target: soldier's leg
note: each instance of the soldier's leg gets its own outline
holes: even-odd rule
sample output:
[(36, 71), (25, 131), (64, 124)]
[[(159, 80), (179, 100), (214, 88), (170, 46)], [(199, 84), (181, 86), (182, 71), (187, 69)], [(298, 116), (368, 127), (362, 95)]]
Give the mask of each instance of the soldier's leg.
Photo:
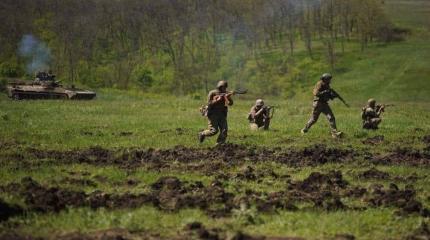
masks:
[(329, 120), (330, 127), (332, 132), (337, 132), (336, 120), (334, 115), (329, 105), (328, 104), (324, 104), (322, 108), (322, 112), (326, 115), (328, 122)]
[(380, 124), (382, 119), (380, 118), (373, 118), (370, 120), (370, 124), (372, 129), (378, 129), (378, 125)]
[(258, 125), (255, 123), (250, 123), (250, 129), (254, 131), (259, 129)]
[(313, 105), (313, 109), (311, 115), (311, 116), (304, 129), (302, 129), (302, 132), (306, 132), (316, 123), (318, 119), (320, 114), (321, 114), (321, 108), (319, 103), (318, 102), (314, 102)]
[(218, 118), (215, 116), (212, 116), (208, 117), (208, 129), (204, 130), (201, 134), (208, 137), (213, 136), (217, 134), (219, 130), (218, 131), (219, 127)]
[(227, 137), (228, 127), (227, 120), (226, 116), (223, 116), (219, 118), (219, 120), (218, 124), (220, 133), (217, 139), (217, 143), (220, 144), (225, 143)]
[(263, 129), (266, 130), (270, 129), (269, 128), (270, 122), (270, 118), (265, 118), (264, 121), (264, 125)]

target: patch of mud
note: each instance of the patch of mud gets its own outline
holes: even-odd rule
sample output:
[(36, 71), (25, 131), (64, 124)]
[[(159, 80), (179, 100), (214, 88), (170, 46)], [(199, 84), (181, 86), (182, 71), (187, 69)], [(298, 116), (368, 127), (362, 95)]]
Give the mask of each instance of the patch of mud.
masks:
[(250, 235), (239, 231), (228, 236), (227, 232), (221, 229), (217, 228), (209, 228), (205, 227), (202, 223), (198, 222), (194, 222), (187, 224), (184, 228), (182, 237), (186, 239), (191, 239), (214, 240), (219, 240), (223, 239), (234, 240), (303, 240), (303, 238), (295, 237), (280, 237), (258, 236)]
[(61, 163), (85, 163), (99, 165), (118, 165), (125, 168), (133, 168), (141, 166), (148, 166), (159, 169), (162, 168), (171, 168), (173, 162), (177, 162), (188, 165), (195, 170), (205, 169), (208, 172), (226, 166), (239, 164), (246, 161), (255, 162), (273, 161), (295, 167), (304, 166), (311, 166), (333, 162), (345, 162), (350, 161), (358, 154), (353, 151), (333, 148), (329, 148), (324, 145), (315, 145), (299, 150), (286, 149), (288, 150), (250, 147), (234, 144), (227, 144), (205, 149), (190, 148), (179, 146), (169, 149), (130, 149), (110, 150), (99, 147), (94, 147), (84, 150), (61, 151), (30, 149), (27, 152), (29, 158), (44, 159), (51, 159)]
[(336, 234), (333, 239), (336, 240), (354, 240), (356, 239), (354, 235), (350, 234)]
[(415, 166), (430, 166), (430, 151), (422, 151), (409, 148), (397, 148), (392, 152), (387, 155), (381, 156), (376, 156), (373, 158), (373, 162), (378, 164), (391, 165), (395, 165), (399, 164)]
[(365, 199), (366, 202), (375, 207), (385, 206), (386, 207), (396, 207), (400, 209), (399, 214), (406, 214), (417, 213), (425, 217), (430, 217), (430, 211), (423, 207), (422, 203), (415, 199), (416, 193), (412, 185), (407, 185), (403, 190), (398, 188), (398, 186), (393, 183), (392, 182), (387, 189), (382, 186), (383, 185), (375, 184), (371, 186), (372, 189), (371, 196)]
[(371, 168), (371, 169), (364, 171), (358, 174), (358, 177), (364, 179), (378, 179), (382, 180), (385, 179), (385, 180), (390, 178), (390, 175), (387, 173), (379, 170), (375, 168)]
[(113, 194), (109, 194), (98, 191), (89, 194), (79, 191), (73, 191), (56, 187), (46, 187), (41, 185), (31, 178), (27, 177), (22, 179), (20, 184), (14, 183), (1, 188), (24, 198), (25, 203), (28, 211), (51, 212), (57, 212), (68, 207), (78, 207), (87, 206), (95, 209), (100, 207), (111, 208), (134, 208), (149, 204), (166, 211), (175, 211), (184, 208), (199, 208), (207, 212), (209, 216), (218, 217), (228, 216), (234, 207), (233, 201), (234, 195), (228, 192), (217, 182), (205, 187), (201, 182), (184, 183), (175, 177), (163, 177), (151, 185), (151, 192), (144, 194), (131, 194), (127, 193), (119, 195)]
[(291, 182), (288, 187), (287, 194), (288, 198), (295, 201), (309, 201), (314, 203), (315, 207), (323, 208), (330, 211), (335, 210), (345, 209), (346, 207), (341, 200), (341, 191), (346, 190), (349, 183), (344, 180), (341, 171), (330, 171), (329, 173), (325, 174), (318, 172), (313, 172), (305, 179), (303, 181)]
[(17, 215), (21, 215), (23, 213), (23, 209), (16, 205), (5, 203), (1, 198), (0, 201), (0, 222), (8, 220), (9, 218)]
[(160, 234), (154, 234), (146, 232), (137, 232), (135, 231), (131, 232), (126, 229), (117, 228), (111, 229), (100, 230), (87, 233), (75, 232), (64, 234), (55, 234), (45, 238), (35, 238), (31, 236), (25, 236), (14, 233), (6, 233), (0, 236), (0, 240), (52, 240), (56, 239), (71, 240), (139, 240), (143, 239), (154, 240), (168, 239), (173, 240), (187, 240), (191, 239), (206, 240), (303, 240), (303, 238), (293, 237), (278, 237), (256, 236), (246, 234), (241, 232), (231, 233), (223, 229), (217, 228), (209, 228), (198, 222), (194, 222), (188, 224), (174, 236), (164, 237), (160, 236)]

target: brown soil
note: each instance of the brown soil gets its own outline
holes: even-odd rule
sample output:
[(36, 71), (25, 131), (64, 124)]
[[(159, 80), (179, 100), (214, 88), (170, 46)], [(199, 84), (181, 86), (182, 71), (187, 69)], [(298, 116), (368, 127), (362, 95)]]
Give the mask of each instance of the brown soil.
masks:
[(17, 215), (21, 215), (23, 212), (22, 208), (19, 207), (19, 206), (11, 204), (9, 204), (0, 199), (0, 222), (8, 220), (9, 218)]
[(199, 222), (194, 222), (186, 225), (184, 229), (182, 237), (185, 239), (191, 239), (214, 240), (219, 240), (223, 239), (236, 240), (303, 240), (303, 238), (293, 237), (277, 237), (257, 236), (249, 235), (242, 232), (237, 232), (232, 235), (229, 238), (224, 230), (216, 228), (208, 228)]
[(409, 148), (398, 148), (394, 150), (394, 151), (387, 155), (383, 156), (377, 156), (373, 158), (374, 163), (387, 165), (400, 164), (416, 166), (430, 166), (430, 152), (428, 151), (421, 151)]
[(125, 229), (118, 228), (102, 230), (86, 233), (75, 232), (66, 234), (59, 234), (44, 238), (35, 238), (31, 236), (25, 236), (14, 233), (7, 233), (0, 235), (0, 240), (51, 240), (55, 239), (72, 240), (139, 240), (145, 239), (148, 240), (159, 240), (163, 239), (182, 240), (194, 239), (205, 240), (279, 240), (303, 240), (303, 238), (291, 237), (278, 237), (254, 236), (239, 232), (232, 234), (228, 234), (226, 230), (215, 228), (208, 228), (198, 222), (193, 222), (185, 226), (183, 230), (179, 231), (176, 236), (164, 237), (157, 234), (152, 234), (145, 232), (131, 232)]
[(380, 144), (384, 142), (384, 136), (382, 135), (376, 135), (378, 136), (370, 137), (362, 141), (364, 143), (362, 144), (375, 145)]
[(364, 171), (358, 174), (359, 179), (360, 178), (367, 179), (389, 179), (390, 175), (388, 173), (378, 170), (375, 168), (371, 168), (371, 169)]
[(323, 208), (327, 210), (334, 210), (345, 209), (346, 207), (340, 199), (341, 191), (346, 190), (349, 183), (344, 180), (340, 171), (331, 171), (326, 174), (315, 172), (311, 173), (308, 178), (307, 178), (302, 181), (295, 182), (291, 182), (288, 187), (287, 194), (288, 198), (295, 201), (309, 201), (314, 203), (315, 207), (319, 207)]
[[(213, 168), (218, 169), (226, 165), (232, 165), (245, 162), (245, 160), (255, 162), (273, 161), (292, 166), (309, 166), (328, 163), (329, 162), (341, 162), (350, 161), (357, 154), (350, 150), (344, 150), (326, 147), (325, 145), (316, 145), (299, 150), (266, 149), (262, 148), (249, 147), (233, 144), (228, 144), (206, 149), (189, 148), (180, 146), (169, 149), (133, 149), (111, 150), (98, 147), (94, 147), (84, 150), (61, 151), (30, 149), (27, 152), (29, 158), (44, 159), (50, 159), (56, 162), (67, 163), (85, 163), (99, 165), (117, 165), (127, 168), (132, 168), (140, 166), (151, 166), (155, 168), (167, 168), (171, 167), (171, 163), (175, 161), (189, 165), (196, 169), (201, 168), (209, 162), (214, 163)], [(205, 164), (200, 163), (205, 160)], [(214, 169), (208, 169), (209, 172)]]
[(416, 213), (420, 214), (425, 217), (429, 217), (430, 213), (428, 209), (424, 208), (421, 202), (417, 201), (415, 198), (416, 193), (412, 185), (408, 185), (402, 190), (398, 188), (399, 187), (392, 182), (387, 190), (381, 185), (376, 184), (372, 186), (372, 191), (371, 196), (364, 200), (372, 206), (378, 207), (382, 206), (389, 207), (397, 207), (401, 210), (398, 214), (407, 214)]
[[(17, 194), (23, 197), (28, 211), (53, 212), (57, 212), (68, 207), (73, 207), (88, 206), (92, 208), (98, 208), (102, 207), (111, 208), (133, 208), (141, 206), (145, 204), (151, 204), (163, 210), (174, 211), (184, 208), (191, 207), (196, 207), (205, 210), (210, 216), (219, 217), (229, 215), (234, 206), (233, 201), (234, 195), (225, 191), (223, 187), (215, 183), (206, 187), (200, 182), (195, 182), (186, 184), (174, 177), (164, 177), (160, 179), (152, 185), (152, 191), (147, 194), (124, 194), (120, 195), (108, 194), (98, 191), (88, 194), (78, 191), (74, 191), (53, 187), (46, 187), (41, 185), (32, 179), (28, 177), (22, 179), (21, 184), (13, 183), (1, 188), (5, 191)], [(215, 208), (212, 206), (223, 206), (220, 208)]]

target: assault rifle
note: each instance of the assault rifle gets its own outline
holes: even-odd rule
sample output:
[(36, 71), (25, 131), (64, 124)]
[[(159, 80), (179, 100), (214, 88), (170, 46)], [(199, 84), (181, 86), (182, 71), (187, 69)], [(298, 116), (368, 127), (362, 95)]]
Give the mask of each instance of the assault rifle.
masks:
[(345, 106), (349, 108), (350, 106), (335, 90), (331, 89), (330, 90), (330, 99), (338, 98)]
[(396, 105), (393, 104), (380, 104), (376, 105), (376, 108), (378, 112), (383, 112), (385, 111), (385, 107), (391, 107)]
[(238, 94), (245, 94), (247, 93), (247, 89), (236, 89), (238, 90), (228, 91), (224, 93), (220, 93), (216, 95), (218, 96), (225, 99), (225, 105), (227, 106), (229, 102), (228, 97)]
[(272, 119), (274, 115), (275, 109), (276, 108), (279, 106), (269, 106), (271, 105), (263, 107), (267, 110), (269, 118)]
[(236, 89), (238, 90), (228, 91), (224, 93), (221, 93), (217, 94), (218, 96), (227, 97), (238, 94), (246, 94), (248, 90), (246, 89)]
[[(220, 93), (216, 95), (219, 96), (225, 99), (225, 104), (228, 105), (228, 99), (226, 99), (230, 96), (238, 94), (246, 94), (248, 90), (246, 89), (236, 89), (238, 90), (228, 91), (224, 93)], [(202, 116), (208, 116), (208, 111), (209, 113), (210, 109), (209, 105), (204, 105), (200, 107), (199, 110)]]

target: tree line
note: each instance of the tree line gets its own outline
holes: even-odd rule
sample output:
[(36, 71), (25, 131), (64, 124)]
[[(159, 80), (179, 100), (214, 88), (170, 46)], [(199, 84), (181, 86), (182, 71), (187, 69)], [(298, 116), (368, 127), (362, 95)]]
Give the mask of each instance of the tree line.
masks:
[(291, 68), (280, 66), (277, 71), (286, 78), (273, 79), (271, 74), (263, 74), (272, 65), (262, 61), (261, 54), (272, 51), (279, 51), (283, 55), (281, 65), (289, 66), (298, 51), (305, 51), (308, 58), (313, 59), (316, 51), (315, 44), (323, 44), (324, 64), (333, 69), (336, 63), (336, 53), (344, 50), (346, 42), (355, 42), (364, 50), (370, 42), (377, 41), (387, 42), (396, 38), (394, 27), (383, 13), (383, 2), (379, 0), (156, 0), (1, 0), (0, 5), (0, 32), (0, 75), (12, 77), (33, 74), (25, 71), (28, 60), (20, 56), (17, 49), (24, 35), (30, 34), (44, 43), (49, 49), (51, 56), (49, 66), (60, 78), (72, 83), (77, 82), (94, 87), (115, 87), (123, 89), (138, 88), (148, 91), (174, 92), (181, 94), (191, 93), (212, 87), (212, 83), (221, 78), (237, 77), (250, 61), (255, 62), (256, 70), (246, 74), (267, 76), (266, 86), (273, 82), (275, 90), (279, 81), (281, 85), (289, 81), (298, 81), (287, 77), (292, 74)]

